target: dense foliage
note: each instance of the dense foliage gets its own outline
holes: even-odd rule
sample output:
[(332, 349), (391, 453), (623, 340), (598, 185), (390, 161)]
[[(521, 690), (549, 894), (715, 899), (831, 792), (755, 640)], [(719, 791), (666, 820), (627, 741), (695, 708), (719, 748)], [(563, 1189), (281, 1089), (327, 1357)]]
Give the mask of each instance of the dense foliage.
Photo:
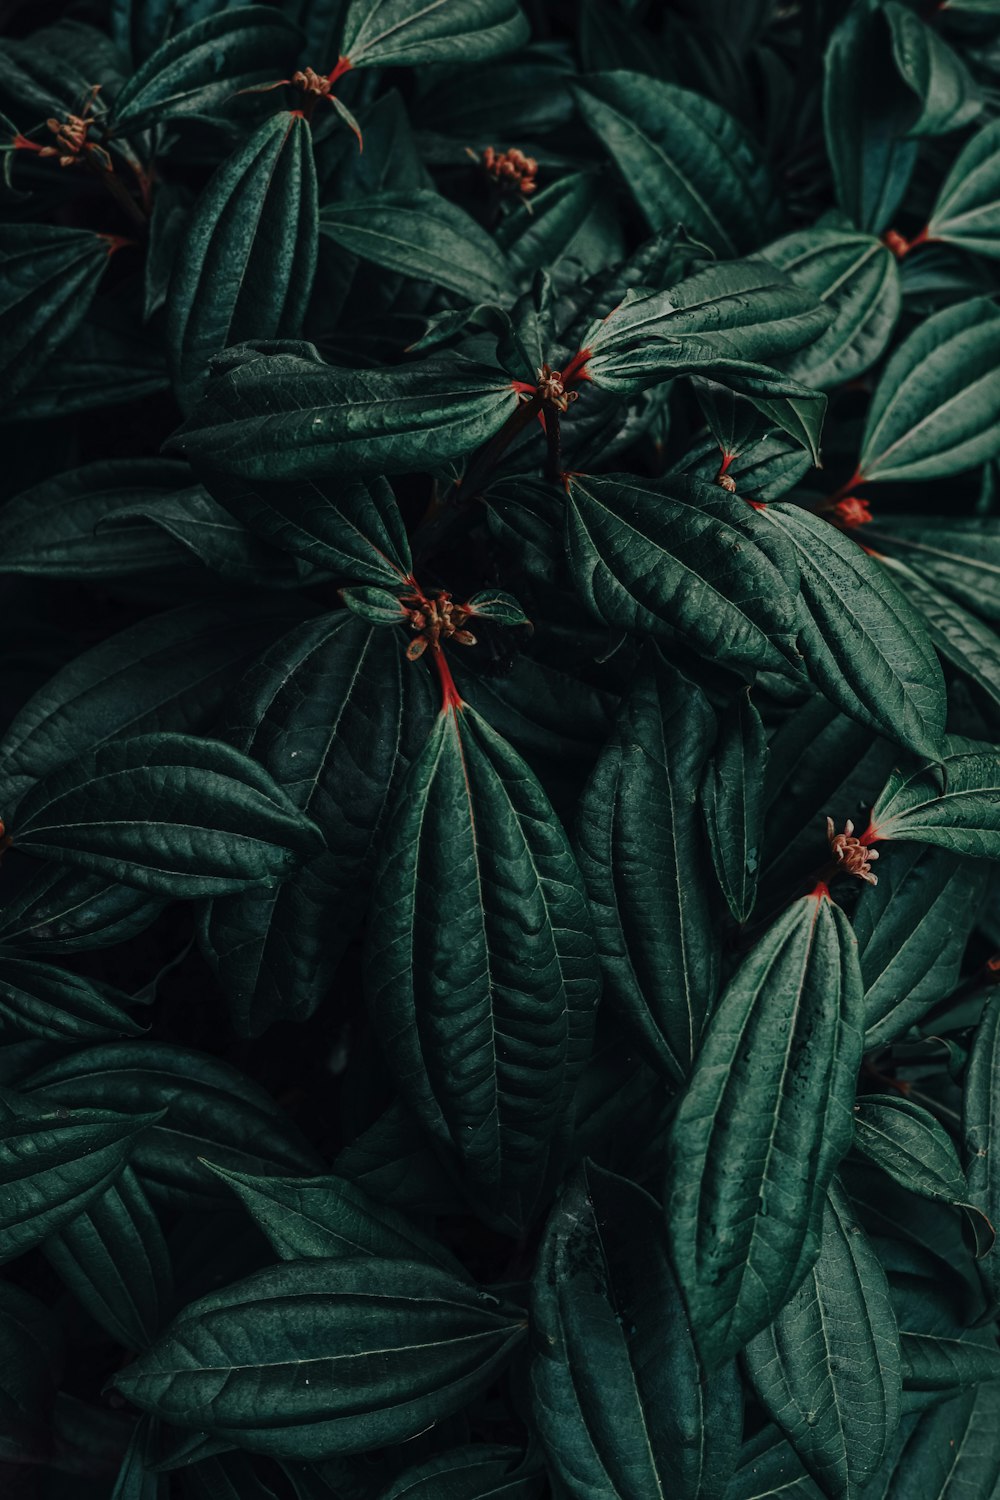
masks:
[(6, 0), (0, 54), (0, 377), (6, 438), (0, 537), (5, 645), (0, 750), (0, 1491), (14, 1500), (519, 1500), (990, 1499), (1000, 1492), (1000, 1146), (1000, 468), (1000, 0), (534, 0)]

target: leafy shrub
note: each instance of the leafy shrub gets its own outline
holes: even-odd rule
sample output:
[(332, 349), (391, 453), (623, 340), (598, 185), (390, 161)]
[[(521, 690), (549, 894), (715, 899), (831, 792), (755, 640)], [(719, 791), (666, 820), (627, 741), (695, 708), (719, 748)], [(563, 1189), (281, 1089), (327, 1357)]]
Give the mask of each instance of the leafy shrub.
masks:
[(12, 1497), (247, 1500), (605, 1500), (994, 1496), (1000, 1484), (1000, 1260), (997, 1256), (1000, 888), (1000, 308), (1000, 4), (645, 0), (298, 0), (236, 7), (221, 0), (13, 0), (0, 64), (5, 214), (0, 230), (0, 374), (8, 439), (0, 538), (6, 605), (0, 939), (0, 1479)]

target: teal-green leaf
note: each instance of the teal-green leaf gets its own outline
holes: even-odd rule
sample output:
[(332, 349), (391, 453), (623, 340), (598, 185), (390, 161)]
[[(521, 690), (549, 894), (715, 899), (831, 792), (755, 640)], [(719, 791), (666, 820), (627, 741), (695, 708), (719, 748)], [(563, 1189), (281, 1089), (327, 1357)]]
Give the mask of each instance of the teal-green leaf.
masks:
[(323, 835), (324, 849), (274, 890), (254, 890), (214, 900), (202, 919), (202, 947), (229, 1001), (234, 1025), (241, 1035), (256, 1036), (277, 1018), (305, 1020), (328, 995), (336, 969), (363, 916), (370, 893), (378, 837), (397, 786), (426, 735), (433, 717), (432, 691), (425, 667), (405, 662), (402, 641), (394, 633), (371, 628), (342, 611), (304, 624), (266, 650), (237, 686), (226, 708), (226, 737), (244, 753), (254, 756)]
[(677, 1083), (686, 1078), (717, 995), (721, 956), (712, 905), (711, 876), (696, 793), (714, 739), (715, 717), (701, 689), (664, 664), (651, 658), (633, 681), (614, 732), (598, 760), (578, 809), (577, 840), (581, 870), (587, 885), (605, 984), (605, 998), (622, 1013), (652, 1059)]
[(719, 487), (677, 474), (656, 482), (616, 475), (572, 478), (566, 509), (566, 541), (570, 570), (578, 592), (592, 614), (610, 626), (669, 639), (679, 635), (707, 658), (724, 664), (786, 671), (797, 659), (795, 648), (798, 572), (794, 551), (763, 516)]
[(667, 1215), (676, 1266), (699, 1349), (708, 1367), (717, 1366), (773, 1320), (817, 1257), (825, 1192), (851, 1140), (854, 1087), (861, 1054), (862, 988), (855, 941), (846, 918), (821, 889), (795, 902), (770, 928), (737, 968), (712, 1017), (670, 1132)]
[(147, 1347), (154, 1339), (172, 1295), (172, 1269), (167, 1245), (158, 1221), (132, 1166), (127, 1166), (119, 1178), (69, 1222), (44, 1242), (43, 1253), (77, 1301), (120, 1343), (132, 1350)]
[(1, 1264), (36, 1246), (69, 1223), (121, 1175), (141, 1135), (159, 1120), (158, 1113), (126, 1114), (103, 1109), (55, 1107), (47, 1111), (46, 1102), (31, 1097), (22, 1105), (16, 1098), (0, 1126), (0, 1260)]
[(988, 516), (880, 515), (864, 536), (877, 550), (899, 555), (912, 572), (916, 572), (978, 616), (994, 623), (1000, 623), (1000, 519)]
[(351, 0), (344, 22), (339, 51), (356, 67), (409, 66), (440, 62), (463, 66), (514, 50), (529, 38), (528, 24), (516, 0), (418, 0)]
[(788, 376), (821, 390), (829, 390), (859, 377), (882, 355), (893, 332), (901, 307), (901, 290), (897, 259), (886, 245), (871, 235), (816, 226), (789, 235), (766, 247), (766, 256), (833, 312), (833, 323), (810, 344), (782, 361), (782, 369)]
[(346, 608), (367, 624), (380, 627), (403, 625), (409, 620), (409, 611), (398, 596), (385, 588), (369, 585), (340, 589), (340, 597)]
[(1000, 1352), (994, 1336), (982, 1343), (969, 1338), (957, 1338), (934, 1334), (924, 1334), (902, 1331), (900, 1339), (903, 1362), (904, 1388), (908, 1390), (951, 1393), (990, 1380), (1000, 1380)]
[(292, 72), (301, 38), (298, 29), (281, 12), (265, 5), (227, 6), (216, 13), (202, 17), (162, 43), (127, 81), (116, 97), (112, 120), (117, 131), (131, 133), (165, 121), (220, 112), (240, 91), (273, 81)]
[(510, 298), (514, 294), (510, 269), (495, 240), (465, 211), (432, 189), (415, 189), (408, 192), (390, 192), (324, 205), (319, 220), (320, 231), (343, 249), (387, 269), (440, 286), (471, 302)]
[(378, 1500), (537, 1500), (545, 1491), (545, 1477), (536, 1462), (525, 1461), (521, 1450), (481, 1442), (426, 1459), (409, 1468), (385, 1490), (379, 1493)]
[(442, 1243), (422, 1233), (404, 1215), (368, 1195), (356, 1183), (337, 1175), (302, 1178), (235, 1172), (207, 1160), (202, 1164), (216, 1174), (235, 1194), (282, 1260), (339, 1259), (369, 1255), (389, 1259), (426, 1260), (455, 1274), (464, 1274)]
[(946, 711), (945, 679), (920, 615), (885, 569), (839, 529), (797, 506), (783, 503), (769, 507), (764, 518), (776, 525), (795, 551), (802, 583), (798, 641), (810, 675), (825, 696), (843, 712), (914, 753), (931, 759), (941, 751)]
[(482, 368), (453, 356), (391, 368), (350, 370), (322, 363), (311, 346), (300, 346), (308, 353), (245, 351), (222, 364), (192, 416), (171, 438), (168, 446), (198, 464), (245, 481), (282, 480), (406, 472), (462, 459), (498, 431), (517, 406), (518, 397), (506, 376), (496, 368)]
[[(1000, 995), (994, 994), (988, 1001), (974, 1035), (964, 1085), (962, 1109), (963, 1155), (970, 1200), (995, 1229), (1000, 1223), (1000, 1153), (997, 1149), (1000, 1131), (997, 1119), (999, 1098), (996, 1081), (1000, 1067)], [(996, 1250), (984, 1258), (980, 1268), (990, 1286), (994, 1301), (1000, 1299), (1000, 1272)]]
[(762, 722), (747, 690), (720, 715), (718, 739), (702, 778), (700, 796), (715, 874), (733, 919), (740, 924), (747, 920), (755, 903), (762, 852), (764, 816), (764, 779), (768, 758), (767, 736)]
[(159, 1423), (143, 1415), (137, 1422), (121, 1462), (110, 1500), (160, 1500), (164, 1489), (165, 1481), (150, 1469)]
[(914, 840), (977, 858), (1000, 859), (1000, 749), (985, 745), (981, 751), (960, 751), (940, 756), (940, 765), (913, 769), (894, 769), (870, 816), (877, 840)]
[(275, 885), (323, 848), (321, 833), (261, 766), (222, 742), (162, 732), (112, 741), (67, 763), (38, 782), (20, 802), (14, 835), (18, 848), (43, 857), (63, 859), (162, 895), (191, 897), (227, 894), (256, 885)]
[(230, 1200), (205, 1172), (199, 1159), (209, 1154), (216, 1163), (232, 1170), (256, 1173), (302, 1174), (321, 1170), (323, 1160), (308, 1146), (269, 1094), (226, 1063), (196, 1051), (146, 1039), (77, 1049), (61, 1059), (47, 1064), (21, 1081), (32, 1102), (50, 1108), (101, 1110), (111, 1106), (137, 1114), (154, 1111), (163, 1116), (138, 1142), (132, 1163), (145, 1188), (159, 1204), (217, 1210)]
[(112, 37), (122, 53), (138, 65), (171, 36), (204, 17), (224, 10), (228, 0), (110, 0), (110, 21)]
[(491, 1384), (523, 1338), (524, 1320), (519, 1310), (439, 1269), (413, 1262), (367, 1258), (356, 1260), (287, 1262), (205, 1297), (187, 1307), (155, 1345), (113, 1378), (116, 1388), (134, 1404), (180, 1426), (205, 1427), (247, 1449), (309, 1461), (402, 1442), (460, 1408)]
[(781, 210), (767, 166), (754, 139), (736, 119), (712, 100), (676, 85), (631, 72), (602, 72), (585, 76), (573, 89), (579, 113), (617, 166), (627, 186), (654, 233), (680, 223), (695, 239), (708, 245), (722, 257), (730, 257), (757, 247), (780, 226)]
[[(897, 1095), (862, 1095), (855, 1107), (855, 1147), (908, 1191), (923, 1197), (965, 1208), (970, 1207), (970, 1189), (955, 1146), (951, 1138), (933, 1115), (911, 1100)], [(987, 1226), (987, 1240), (992, 1237)]]
[(461, 1167), (468, 1190), (482, 1213), (499, 1224), (518, 1228), (530, 1222), (562, 1169), (572, 1123), (572, 1092), (589, 1047), (600, 980), (583, 883), (568, 841), (539, 783), (515, 751), (472, 710), (463, 706), (443, 711), (399, 791), (383, 836), (368, 927), (367, 983), (377, 1034), (400, 1089), (440, 1152)]
[(533, 1282), (532, 1379), (534, 1413), (550, 1467), (563, 1493), (581, 1500), (650, 1500), (654, 1496), (676, 1495), (677, 1500), (719, 1500), (739, 1453), (741, 1392), (734, 1363), (708, 1376), (698, 1356), (671, 1266), (662, 1210), (641, 1188), (588, 1162), (572, 1179), (550, 1215)]
[(900, 1342), (886, 1275), (842, 1188), (834, 1181), (823, 1206), (818, 1259), (774, 1322), (749, 1342), (743, 1356), (752, 1383), (761, 1402), (789, 1438), (809, 1472), (829, 1497), (852, 1497), (876, 1471), (887, 1453), (901, 1415), (902, 1377)]
[(50, 1412), (63, 1361), (63, 1338), (58, 1322), (49, 1308), (19, 1287), (0, 1281), (0, 1461), (16, 1463), (30, 1457), (42, 1459), (48, 1451)]
[(986, 885), (987, 867), (941, 849), (903, 844), (884, 849), (877, 867), (878, 886), (863, 885), (853, 919), (865, 991), (865, 1043), (868, 1050), (891, 1043), (919, 1022), (928, 1010), (958, 983), (964, 953)]
[(229, 346), (249, 340), (299, 337), (316, 271), (318, 236), (317, 188), (310, 126), (303, 117), (281, 111), (263, 123), (242, 148), (220, 165), (195, 204), (174, 258), (165, 307), (165, 336), (174, 389), (187, 410), (204, 388), (210, 358)]
[(905, 1496), (910, 1500), (941, 1500), (960, 1495), (965, 1500), (991, 1500), (1000, 1476), (1000, 1447), (995, 1439), (1000, 1419), (1000, 1384), (989, 1380), (944, 1403), (931, 1406), (907, 1434), (897, 1453), (866, 1493), (865, 1500), (893, 1500)]
[(832, 33), (824, 58), (823, 118), (826, 143), (838, 203), (859, 230), (878, 235), (887, 228), (907, 190), (916, 160), (917, 145), (903, 137), (913, 119), (912, 94), (896, 71), (893, 60), (890, 26), (879, 0), (858, 0)]
[(14, 1033), (62, 1043), (96, 1042), (120, 1036), (137, 1036), (147, 1029), (124, 1009), (133, 1002), (131, 997), (109, 985), (34, 959), (8, 953), (0, 948), (0, 1023)]
[(72, 337), (89, 308), (109, 259), (109, 241), (88, 230), (59, 226), (7, 223), (0, 227), (0, 339), (3, 351), (0, 361), (0, 398), (6, 403), (42, 372), (51, 354)]
[(164, 907), (164, 900), (101, 876), (70, 866), (47, 862), (38, 866), (0, 910), (0, 941), (31, 954), (60, 954), (104, 947), (129, 939), (148, 927)]
[(958, 155), (938, 193), (926, 230), (928, 239), (957, 245), (971, 252), (996, 258), (1000, 256), (1000, 121), (994, 120), (976, 132)]
[(917, 117), (905, 131), (909, 138), (939, 135), (968, 126), (982, 111), (983, 96), (973, 74), (955, 49), (914, 11), (897, 0), (884, 0), (883, 8), (890, 25), (894, 61), (901, 77), (917, 99)]
[(857, 470), (865, 482), (927, 480), (950, 475), (986, 462), (1000, 452), (1000, 308), (986, 298), (975, 298), (942, 309), (918, 324), (885, 365), (869, 408)]

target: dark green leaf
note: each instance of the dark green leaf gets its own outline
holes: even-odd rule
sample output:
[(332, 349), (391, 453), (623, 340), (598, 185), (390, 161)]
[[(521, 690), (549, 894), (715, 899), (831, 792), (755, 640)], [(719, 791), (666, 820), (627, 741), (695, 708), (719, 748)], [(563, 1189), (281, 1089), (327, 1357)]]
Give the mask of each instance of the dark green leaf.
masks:
[(164, 1482), (148, 1468), (152, 1458), (153, 1443), (159, 1424), (147, 1417), (141, 1417), (137, 1422), (120, 1467), (110, 1500), (160, 1500)]
[(161, 1228), (132, 1166), (127, 1166), (117, 1181), (45, 1242), (43, 1248), (47, 1259), (82, 1306), (127, 1349), (142, 1349), (150, 1344), (158, 1331), (165, 1306), (169, 1306), (172, 1289), (171, 1262)]
[(722, 1494), (738, 1454), (740, 1392), (735, 1366), (731, 1363), (709, 1378), (698, 1358), (671, 1266), (661, 1208), (645, 1192), (625, 1180), (588, 1163), (572, 1180), (550, 1216), (533, 1284), (533, 1389), (535, 1414), (550, 1466), (566, 1494), (634, 1500), (670, 1494), (681, 1500), (712, 1500)]
[(544, 1493), (544, 1476), (536, 1464), (522, 1463), (523, 1455), (519, 1450), (480, 1442), (466, 1448), (456, 1449), (429, 1459), (410, 1468), (379, 1495), (378, 1500), (535, 1500)]
[(710, 897), (711, 881), (696, 793), (715, 735), (714, 715), (702, 691), (672, 669), (651, 660), (633, 683), (613, 735), (600, 758), (578, 809), (578, 842), (580, 861), (590, 900), (608, 1000), (619, 1009), (655, 1063), (677, 1082), (686, 1079), (718, 991), (720, 956)]
[(188, 26), (158, 47), (119, 91), (114, 108), (115, 129), (131, 133), (168, 120), (214, 113), (227, 105), (241, 91), (291, 73), (300, 41), (298, 29), (277, 10), (265, 5), (229, 6)]
[(983, 101), (981, 92), (972, 74), (957, 52), (915, 12), (897, 0), (885, 0), (884, 11), (890, 25), (894, 60), (903, 80), (916, 97), (918, 108), (917, 119), (907, 128), (909, 138), (936, 135), (965, 127), (981, 112)]
[(702, 654), (720, 663), (785, 671), (797, 660), (794, 644), (798, 571), (793, 550), (764, 519), (734, 495), (686, 476), (670, 476), (659, 482), (617, 476), (573, 478), (567, 508), (567, 552), (576, 588), (592, 613), (607, 624), (668, 639), (679, 634)]
[(981, 751), (959, 751), (941, 756), (939, 766), (913, 770), (895, 769), (871, 813), (876, 840), (914, 840), (977, 858), (1000, 859), (1000, 751), (989, 745)]
[(115, 1385), (131, 1402), (180, 1426), (210, 1425), (212, 1431), (252, 1450), (306, 1461), (404, 1441), (457, 1409), (492, 1383), (523, 1335), (524, 1322), (517, 1310), (439, 1269), (412, 1262), (368, 1259), (288, 1262), (190, 1304), (156, 1345), (115, 1377)]
[(581, 274), (599, 273), (624, 258), (625, 249), (612, 198), (603, 180), (593, 174), (571, 173), (557, 180), (500, 222), (496, 237), (512, 268), (525, 283), (537, 271), (544, 270), (559, 284), (565, 281), (577, 286)]
[(654, 233), (681, 223), (688, 233), (726, 258), (756, 247), (779, 227), (780, 210), (771, 179), (754, 139), (728, 112), (699, 94), (634, 72), (603, 72), (586, 76), (574, 90), (581, 116), (611, 156)]
[(691, 1317), (696, 1342), (708, 1367), (714, 1367), (768, 1325), (795, 1291), (817, 1256), (825, 1192), (852, 1136), (851, 1108), (861, 1051), (862, 991), (856, 944), (845, 917), (821, 888), (796, 902), (773, 925), (737, 969), (713, 1016), (670, 1133), (668, 1220), (677, 1270)]
[(310, 126), (304, 118), (280, 111), (260, 126), (245, 145), (219, 167), (196, 203), (175, 256), (165, 307), (166, 343), (176, 393), (187, 409), (204, 388), (210, 358), (228, 346), (253, 339), (294, 338), (300, 334), (316, 271), (318, 235), (316, 178)]
[[(995, 1147), (998, 1137), (996, 1122), (998, 1095), (996, 1082), (1000, 1060), (1000, 995), (993, 995), (987, 1003), (974, 1036), (965, 1082), (962, 1123), (964, 1160), (970, 1200), (994, 1228), (1000, 1223), (1000, 1155)], [(981, 1268), (991, 1289), (995, 1303), (1000, 1297), (1000, 1272), (995, 1251), (983, 1261)]]
[(221, 742), (181, 734), (161, 733), (110, 741), (45, 776), (20, 802), (14, 837), (19, 848), (43, 857), (63, 859), (159, 894), (190, 897), (228, 894), (256, 885), (274, 886), (322, 849), (322, 834), (260, 765)]
[(350, 611), (368, 624), (376, 626), (392, 626), (405, 624), (409, 619), (409, 610), (395, 594), (383, 588), (367, 585), (340, 590), (340, 597)]
[(777, 525), (796, 552), (801, 580), (799, 643), (810, 675), (827, 698), (848, 715), (915, 753), (932, 759), (941, 750), (946, 710), (945, 685), (940, 665), (919, 615), (888, 573), (849, 537), (827, 522), (792, 504), (770, 506), (765, 517)]
[(340, 49), (354, 67), (408, 66), (438, 62), (465, 65), (511, 51), (528, 40), (528, 24), (515, 0), (392, 0), (351, 0), (345, 19)]
[(0, 398), (6, 404), (42, 371), (54, 350), (71, 338), (86, 313), (107, 265), (110, 247), (106, 238), (88, 230), (57, 226), (6, 224), (0, 227), (0, 336), (4, 348), (0, 367)]
[(930, 239), (958, 245), (966, 250), (995, 258), (1000, 255), (1000, 121), (992, 121), (977, 132), (958, 155), (939, 192), (927, 226), (927, 235)]
[(138, 1036), (145, 1028), (122, 1008), (132, 1003), (130, 996), (107, 985), (33, 959), (19, 957), (0, 951), (0, 1023), (14, 1032), (62, 1043), (99, 1041), (119, 1036)]
[(1000, 622), (1000, 526), (992, 516), (961, 517), (903, 516), (881, 516), (865, 537), (879, 550), (900, 554), (909, 569), (917, 572), (978, 615), (993, 622)]
[(856, 1222), (850, 1200), (835, 1181), (823, 1209), (819, 1255), (800, 1286), (773, 1324), (750, 1341), (743, 1355), (752, 1384), (765, 1408), (787, 1435), (807, 1468), (828, 1496), (850, 1496), (875, 1473), (886, 1454), (900, 1418), (902, 1389), (900, 1342), (886, 1277), (872, 1246)]
[(911, 1390), (949, 1393), (978, 1384), (983, 1381), (1000, 1379), (1000, 1351), (993, 1336), (988, 1343), (973, 1342), (970, 1338), (949, 1338), (938, 1335), (911, 1333), (904, 1331), (900, 1334), (905, 1388)]
[(225, 9), (228, 0), (111, 0), (111, 35), (124, 55), (130, 56), (134, 63), (140, 63), (169, 38), (193, 23)]
[(49, 1438), (48, 1424), (51, 1406), (62, 1363), (62, 1335), (54, 1316), (44, 1304), (16, 1286), (0, 1281), (0, 1460), (15, 1463), (28, 1457), (40, 1458), (46, 1454)]
[(901, 1444), (897, 1454), (871, 1487), (871, 1500), (894, 1500), (905, 1495), (911, 1500), (943, 1500), (950, 1495), (961, 1495), (964, 1500), (990, 1500), (1000, 1476), (1000, 1450), (996, 1442), (997, 1425), (1000, 1420), (1000, 1385), (988, 1381), (954, 1399), (926, 1410)]
[(17, 892), (0, 910), (0, 941), (33, 952), (53, 953), (82, 951), (122, 942), (147, 928), (161, 911), (165, 902), (133, 888), (77, 868), (47, 862), (36, 869)]
[(700, 797), (709, 837), (709, 845), (716, 876), (735, 922), (746, 922), (755, 902), (761, 860), (764, 814), (764, 778), (768, 758), (767, 737), (760, 717), (747, 691), (730, 705), (720, 719), (718, 739), (702, 779)]
[(562, 1168), (571, 1122), (573, 1088), (589, 1047), (598, 990), (597, 965), (583, 885), (568, 842), (538, 782), (518, 755), (473, 710), (453, 707), (443, 712), (401, 787), (384, 834), (369, 925), (368, 982), (378, 1034), (401, 1090), (439, 1150), (460, 1163), (471, 1194), (484, 1214), (511, 1227), (528, 1223)]

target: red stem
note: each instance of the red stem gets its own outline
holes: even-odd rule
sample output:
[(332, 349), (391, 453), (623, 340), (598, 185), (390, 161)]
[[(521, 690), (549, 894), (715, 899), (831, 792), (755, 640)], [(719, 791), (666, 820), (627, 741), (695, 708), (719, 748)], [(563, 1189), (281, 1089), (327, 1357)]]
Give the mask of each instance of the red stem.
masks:
[(442, 691), (442, 699), (441, 712), (445, 713), (454, 710), (459, 710), (464, 706), (463, 701), (452, 676), (449, 665), (440, 644), (435, 643), (432, 648), (434, 661), (438, 674)]

